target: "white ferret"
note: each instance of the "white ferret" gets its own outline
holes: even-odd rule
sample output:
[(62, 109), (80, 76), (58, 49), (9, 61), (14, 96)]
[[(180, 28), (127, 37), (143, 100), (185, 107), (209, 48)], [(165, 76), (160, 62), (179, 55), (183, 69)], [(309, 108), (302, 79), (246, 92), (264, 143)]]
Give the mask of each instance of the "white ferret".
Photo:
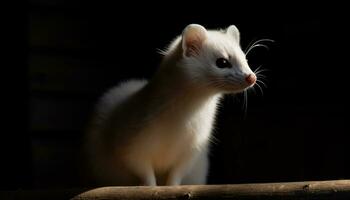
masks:
[(202, 25), (192, 24), (186, 27), (181, 35), (175, 39), (164, 53), (164, 57), (157, 72), (150, 81), (140, 80), (131, 80), (123, 83), (107, 92), (102, 98), (98, 105), (87, 135), (86, 147), (91, 175), (99, 184), (120, 185), (145, 185), (152, 186), (159, 185), (206, 184), (209, 164), (208, 156), (211, 134), (217, 110), (217, 105), (222, 95), (226, 93), (236, 93), (241, 92), (254, 85), (256, 81), (256, 76), (249, 67), (244, 53), (239, 46), (240, 35), (238, 29), (233, 24), (224, 30), (206, 30)]

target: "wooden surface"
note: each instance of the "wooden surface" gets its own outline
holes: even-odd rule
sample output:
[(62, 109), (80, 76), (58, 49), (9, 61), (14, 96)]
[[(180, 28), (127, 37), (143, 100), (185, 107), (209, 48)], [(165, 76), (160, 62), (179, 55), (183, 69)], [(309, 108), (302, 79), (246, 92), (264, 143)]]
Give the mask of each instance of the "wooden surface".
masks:
[(55, 200), (61, 199), (84, 200), (115, 200), (122, 199), (127, 200), (142, 199), (147, 200), (154, 199), (165, 200), (170, 199), (174, 200), (191, 199), (213, 199), (217, 200), (224, 199), (257, 199), (261, 200), (288, 199), (292, 200), (309, 199), (321, 200), (324, 199), (330, 200), (339, 199), (350, 200), (350, 180), (337, 180), (333, 181), (294, 182), (284, 183), (272, 183), (250, 184), (215, 185), (172, 186), (148, 187), (138, 186), (140, 187), (104, 187), (93, 189), (82, 189), (30, 191), (19, 190), (15, 191), (0, 192), (0, 199), (5, 200), (17, 200), (46, 199)]
[(146, 200), (153, 199), (205, 199), (213, 199), (217, 200), (222, 199), (267, 199), (271, 200), (276, 199), (329, 199), (350, 199), (350, 180), (341, 180), (339, 181), (305, 182), (276, 183), (256, 184), (219, 185), (207, 185), (187, 186), (165, 187), (107, 187), (94, 189), (81, 194), (72, 199), (75, 200), (102, 200), (123, 199), (127, 200), (142, 199)]

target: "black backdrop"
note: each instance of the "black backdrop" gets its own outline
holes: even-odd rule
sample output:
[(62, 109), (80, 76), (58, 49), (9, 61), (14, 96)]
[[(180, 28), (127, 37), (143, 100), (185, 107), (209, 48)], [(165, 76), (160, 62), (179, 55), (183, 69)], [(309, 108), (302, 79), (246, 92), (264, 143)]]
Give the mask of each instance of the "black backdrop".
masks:
[[(330, 6), (321, 8), (316, 4), (309, 7), (302, 5), (254, 5), (249, 3), (242, 5), (232, 1), (222, 2), (180, 3), (160, 2), (154, 5), (129, 2), (129, 5), (110, 3), (103, 1), (93, 4), (89, 4), (76, 1), (33, 1), (28, 4), (28, 10), (23, 11), (27, 20), (20, 29), (20, 39), (15, 39), (24, 50), (13, 52), (16, 56), (13, 75), (18, 77), (18, 87), (13, 81), (8, 98), (10, 103), (15, 103), (15, 109), (10, 108), (8, 115), (11, 123), (7, 123), (11, 131), (7, 133), (12, 139), (6, 141), (4, 147), (4, 158), (1, 183), (4, 189), (58, 187), (76, 187), (80, 184), (77, 176), (79, 169), (74, 155), (78, 150), (85, 125), (94, 103), (104, 90), (122, 80), (130, 78), (148, 78), (152, 76), (161, 58), (156, 49), (163, 49), (189, 23), (198, 23), (208, 28), (224, 28), (234, 23), (241, 31), (241, 44), (244, 49), (252, 41), (264, 38), (274, 39), (275, 43), (269, 43), (270, 50), (257, 49), (248, 56), (249, 62), (253, 70), (260, 65), (269, 70), (264, 73), (267, 77), (263, 95), (259, 92), (249, 94), (247, 114), (242, 110), (242, 96), (225, 98), (219, 113), (215, 135), (218, 141), (212, 145), (209, 184), (339, 179), (350, 178), (347, 134), (349, 134), (346, 96), (348, 89), (348, 81), (346, 71), (348, 58), (343, 55), (341, 48), (345, 40), (343, 32), (345, 23), (340, 10)], [(59, 63), (62, 57), (76, 60), (75, 64), (70, 64), (76, 71), (72, 72)], [(45, 70), (36, 68), (41, 61), (46, 66)], [(70, 75), (68, 80), (65, 74), (68, 70)], [(54, 84), (45, 85), (54, 79)], [(89, 69), (83, 66), (88, 63)]]

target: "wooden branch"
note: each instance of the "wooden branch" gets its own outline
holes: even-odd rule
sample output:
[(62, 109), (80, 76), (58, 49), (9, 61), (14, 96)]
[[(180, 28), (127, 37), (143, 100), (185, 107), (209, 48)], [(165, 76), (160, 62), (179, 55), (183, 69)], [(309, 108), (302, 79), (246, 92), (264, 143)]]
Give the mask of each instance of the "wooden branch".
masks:
[(261, 200), (266, 199), (270, 200), (277, 199), (291, 199), (295, 200), (304, 199), (313, 199), (317, 200), (324, 199), (345, 199), (350, 200), (350, 180), (339, 180), (335, 181), (326, 181), (304, 182), (276, 183), (254, 184), (219, 185), (174, 186), (172, 187), (167, 186), (159, 187), (106, 187), (94, 189), (83, 193), (73, 198), (73, 200), (117, 200), (121, 199), (126, 200), (132, 200), (137, 199), (148, 200), (155, 199), (159, 200), (210, 199), (220, 200), (221, 199), (257, 199)]
[(278, 199), (289, 200), (333, 200), (337, 199), (344, 200), (350, 200), (350, 180), (338, 180), (334, 181), (323, 181), (301, 182), (277, 183), (249, 184), (217, 185), (168, 186), (152, 187), (103, 187), (90, 190), (86, 189), (82, 189), (33, 191), (0, 191), (0, 200), (35, 200), (40, 199), (61, 200), (65, 199), (78, 200), (117, 200), (121, 199), (126, 200), (189, 200), (194, 199), (198, 200), (211, 199), (216, 200), (227, 199), (244, 200), (274, 200)]

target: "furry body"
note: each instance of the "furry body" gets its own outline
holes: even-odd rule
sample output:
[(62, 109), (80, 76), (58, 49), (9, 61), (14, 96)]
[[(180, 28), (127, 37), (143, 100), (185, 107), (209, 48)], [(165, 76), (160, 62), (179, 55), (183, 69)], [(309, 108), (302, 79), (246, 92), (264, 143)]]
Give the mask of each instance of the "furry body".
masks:
[(234, 93), (241, 92), (255, 83), (255, 75), (250, 69), (239, 45), (239, 32), (233, 25), (223, 31), (208, 31), (202, 26), (193, 24), (186, 27), (182, 35), (175, 39), (164, 53), (164, 57), (158, 71), (150, 81), (140, 80), (131, 80), (113, 88), (103, 96), (98, 105), (87, 136), (86, 148), (93, 177), (101, 184), (120, 185), (168, 185), (191, 184), (205, 184), (207, 179), (209, 164), (208, 156), (211, 134), (214, 124), (218, 102), (224, 93)]

